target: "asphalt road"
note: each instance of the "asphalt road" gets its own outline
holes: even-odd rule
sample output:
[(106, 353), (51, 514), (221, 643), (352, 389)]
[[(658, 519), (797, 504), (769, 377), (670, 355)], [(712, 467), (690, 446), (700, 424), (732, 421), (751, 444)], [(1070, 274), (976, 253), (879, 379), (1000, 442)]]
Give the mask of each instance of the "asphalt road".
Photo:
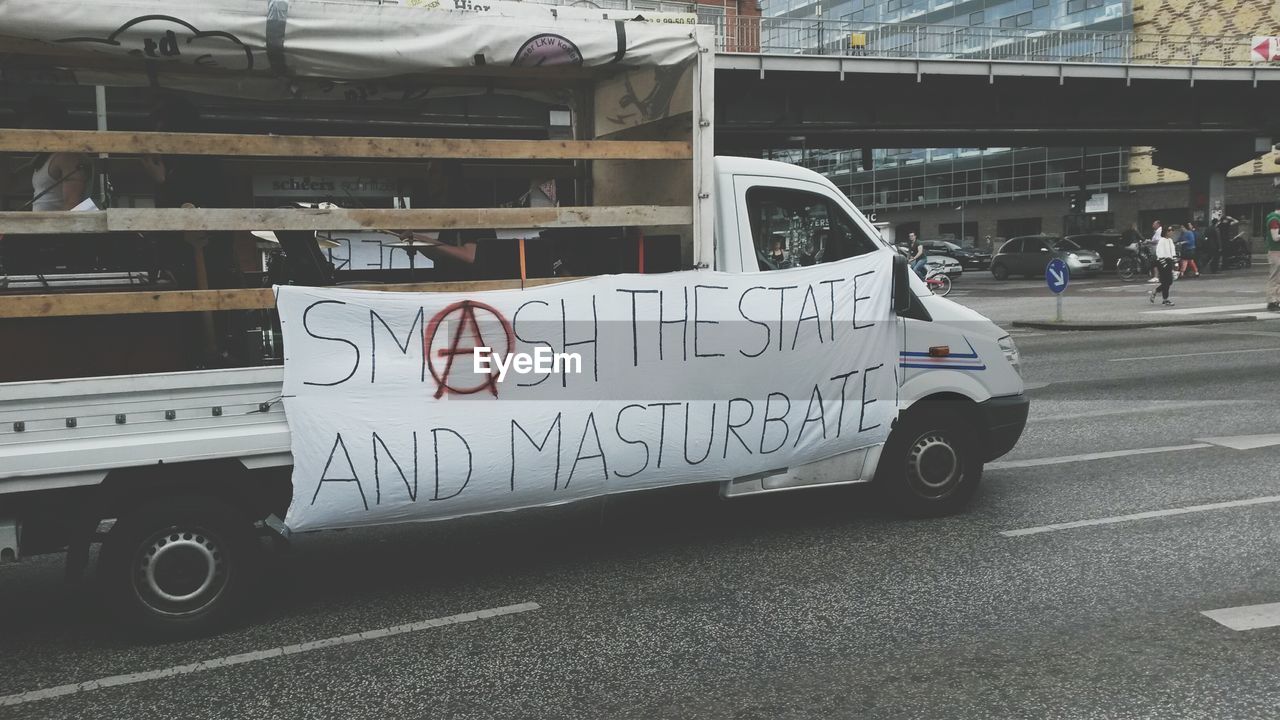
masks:
[[(1280, 323), (1257, 322), (1175, 329), (1018, 335), (1033, 404), (1030, 426), (1016, 450), (990, 468), (968, 512), (941, 520), (911, 521), (886, 516), (860, 488), (824, 489), (723, 502), (712, 488), (684, 488), (526, 513), (438, 524), (302, 536), (276, 564), (258, 611), (241, 626), (211, 639), (160, 645), (137, 642), (101, 620), (90, 595), (67, 595), (56, 557), (0, 567), (0, 697), (213, 660), (228, 666), (166, 677), (159, 672), (116, 687), (79, 686), (60, 696), (0, 707), (0, 718), (396, 718), (407, 717), (510, 718), (1275, 718), (1280, 704), (1280, 626), (1234, 631), (1201, 612), (1280, 601), (1280, 536)], [(509, 615), (453, 618), (438, 627), (228, 664), (227, 657), (514, 604)], [(975, 292), (969, 295), (995, 307), (1003, 291)], [(1056, 523), (1107, 522), (1056, 529)]]

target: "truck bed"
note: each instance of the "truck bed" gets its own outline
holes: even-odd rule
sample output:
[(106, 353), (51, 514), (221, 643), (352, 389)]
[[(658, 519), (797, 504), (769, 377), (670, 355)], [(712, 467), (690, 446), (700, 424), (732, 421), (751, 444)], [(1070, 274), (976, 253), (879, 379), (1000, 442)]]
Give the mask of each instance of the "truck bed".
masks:
[(236, 457), (249, 469), (291, 465), (289, 432), (280, 398), (283, 374), (281, 366), (13, 383), (0, 385), (0, 495), (37, 490), (97, 484), (114, 468)]

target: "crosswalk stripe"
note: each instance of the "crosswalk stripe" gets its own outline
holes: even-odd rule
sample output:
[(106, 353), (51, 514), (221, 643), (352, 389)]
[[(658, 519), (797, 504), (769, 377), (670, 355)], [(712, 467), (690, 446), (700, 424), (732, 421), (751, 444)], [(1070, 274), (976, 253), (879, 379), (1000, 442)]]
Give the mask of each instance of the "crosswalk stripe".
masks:
[(1190, 315), (1224, 313), (1252, 310), (1261, 312), (1265, 311), (1265, 303), (1258, 303), (1202, 307), (1182, 308), (1171, 310), (1154, 310), (1144, 311), (1143, 314)]

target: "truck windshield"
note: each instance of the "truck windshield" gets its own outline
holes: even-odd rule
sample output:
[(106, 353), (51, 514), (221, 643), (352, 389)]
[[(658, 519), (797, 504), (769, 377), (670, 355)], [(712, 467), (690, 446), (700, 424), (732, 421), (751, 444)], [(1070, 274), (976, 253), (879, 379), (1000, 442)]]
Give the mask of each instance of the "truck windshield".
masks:
[(760, 270), (772, 270), (831, 262), (866, 253), (876, 249), (875, 243), (862, 232), (844, 212), (827, 198), (816, 193), (781, 188), (757, 186), (748, 190), (746, 197), (753, 238)]

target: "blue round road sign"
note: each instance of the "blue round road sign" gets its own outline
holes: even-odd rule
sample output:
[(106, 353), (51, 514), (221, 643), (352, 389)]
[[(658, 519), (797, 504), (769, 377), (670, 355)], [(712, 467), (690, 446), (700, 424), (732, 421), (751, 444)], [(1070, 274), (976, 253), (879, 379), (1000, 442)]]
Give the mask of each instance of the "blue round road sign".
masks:
[(1054, 259), (1048, 263), (1045, 273), (1045, 277), (1048, 287), (1053, 294), (1061, 294), (1067, 287), (1069, 283), (1069, 269), (1066, 263), (1060, 259)]

